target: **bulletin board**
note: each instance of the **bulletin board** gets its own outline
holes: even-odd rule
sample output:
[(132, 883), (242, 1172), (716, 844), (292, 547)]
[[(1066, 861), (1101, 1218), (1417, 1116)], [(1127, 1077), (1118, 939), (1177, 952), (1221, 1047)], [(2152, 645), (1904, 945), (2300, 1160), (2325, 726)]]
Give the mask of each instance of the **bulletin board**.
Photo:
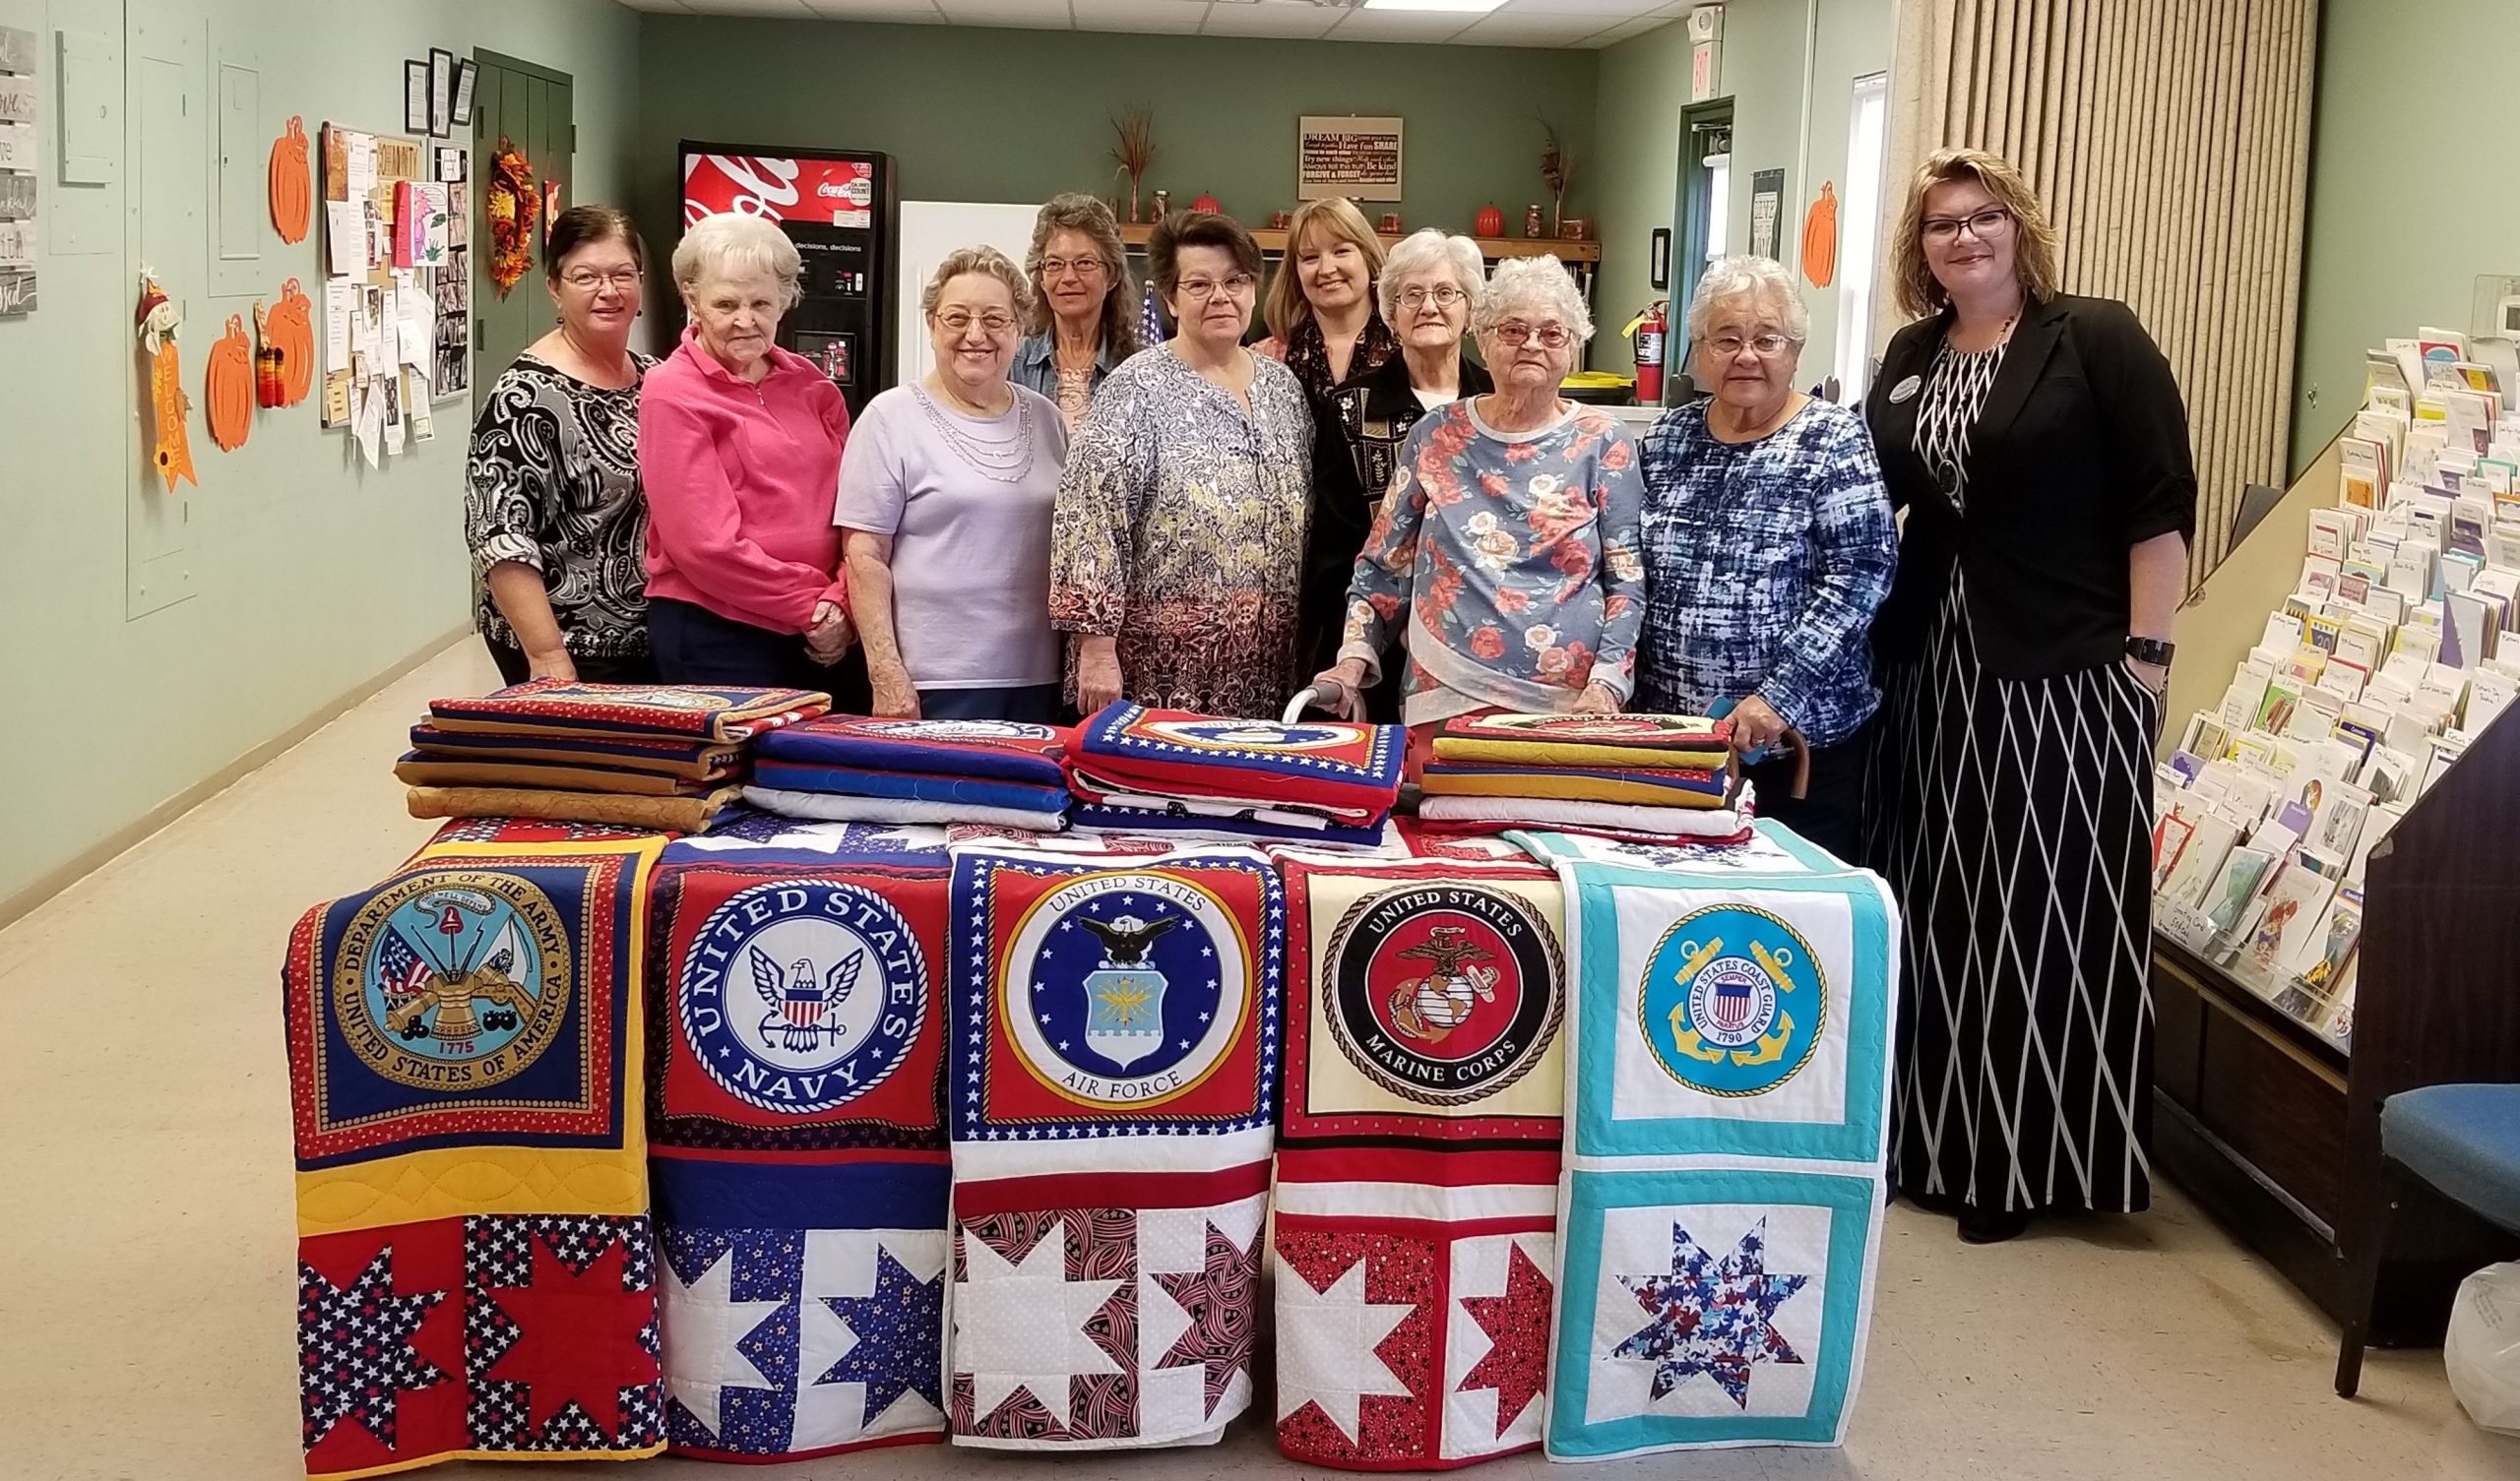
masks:
[[(322, 134), (323, 260), (321, 419), (326, 428), (346, 428), (369, 464), (435, 433), (429, 406), (438, 396), (462, 394), (464, 387), (435, 385), (444, 374), (439, 318), (451, 296), (441, 290), (440, 275), (451, 275), (469, 291), (469, 204), (465, 197), (466, 154), (412, 137), (370, 133), (327, 123)], [(469, 292), (456, 291), (451, 305), (460, 319), (469, 319)]]

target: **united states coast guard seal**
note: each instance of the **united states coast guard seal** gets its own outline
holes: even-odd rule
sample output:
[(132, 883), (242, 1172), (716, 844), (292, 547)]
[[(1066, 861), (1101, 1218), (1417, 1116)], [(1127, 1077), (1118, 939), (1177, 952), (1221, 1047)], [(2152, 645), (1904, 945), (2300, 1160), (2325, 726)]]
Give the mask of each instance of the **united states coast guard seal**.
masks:
[(1245, 946), (1231, 915), (1220, 900), (1196, 885), (1162, 874), (1117, 874), (1083, 878), (1046, 894), (1026, 912), (1011, 941), (1000, 1004), (1009, 1037), (1031, 1074), (1058, 1096), (1089, 1110), (1151, 1107), (1188, 1093), (1212, 1074), (1237, 1038), (1250, 1008)]
[(570, 947), (559, 912), (545, 893), (527, 880), (491, 870), (445, 870), (409, 876), (377, 894), (352, 918), (339, 951), (331, 998), (335, 1020), (351, 1052), (373, 1072), (400, 1084), (457, 1093), (492, 1086), (519, 1075), (550, 1045), (568, 1015), (574, 980)]
[(1540, 1059), (1557, 1030), (1562, 1010), (1560, 956), (1553, 933), (1526, 900), (1506, 893), (1463, 886), (1430, 884), (1387, 890), (1360, 900), (1340, 920), (1324, 956), (1327, 1020), (1342, 1053), (1362, 1073), (1389, 1092), (1428, 1105), (1458, 1104), (1497, 1092), (1521, 1078)]
[(800, 880), (764, 884), (739, 892), (712, 912), (692, 942), (677, 988), (677, 1016), (684, 1039), (701, 1068), (729, 1094), (760, 1109), (799, 1115), (844, 1105), (879, 1085), (899, 1066), (924, 1018), (929, 987), (928, 966), (913, 929), (893, 905), (865, 887), (830, 881)]
[(1639, 991), (1639, 1025), (1658, 1062), (1676, 1081), (1708, 1094), (1731, 1097), (1764, 1094), (1789, 1080), (1808, 1062), (1827, 1020), (1828, 983), (1807, 942), (1793, 927), (1765, 910), (1721, 904), (1685, 915), (1666, 932), (1649, 960)]

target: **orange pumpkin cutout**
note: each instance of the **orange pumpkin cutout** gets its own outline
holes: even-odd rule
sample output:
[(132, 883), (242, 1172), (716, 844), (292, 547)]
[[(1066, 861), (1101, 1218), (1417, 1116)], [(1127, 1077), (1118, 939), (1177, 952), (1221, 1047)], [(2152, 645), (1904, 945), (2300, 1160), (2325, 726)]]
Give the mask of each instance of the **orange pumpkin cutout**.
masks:
[(294, 405), (305, 400), (311, 389), (315, 369), (311, 326), (311, 304), (294, 278), (284, 282), (280, 303), (258, 320), (266, 349), (277, 352), (280, 361), (278, 372), (280, 384), (278, 405)]
[(269, 167), (269, 199), (273, 223), (284, 241), (292, 244), (302, 241), (309, 230), (311, 206), (308, 142), (300, 116), (289, 117), (284, 136), (273, 144)]
[(212, 347), (207, 360), (205, 388), (208, 425), (213, 441), (223, 451), (234, 451), (245, 443), (250, 432), (255, 402), (253, 377), (252, 354), (241, 315), (230, 315), (223, 335)]
[(1807, 210), (1802, 241), (1802, 264), (1804, 276), (1816, 287), (1830, 287), (1834, 278), (1838, 240), (1837, 206), (1833, 183), (1824, 181), (1820, 196)]

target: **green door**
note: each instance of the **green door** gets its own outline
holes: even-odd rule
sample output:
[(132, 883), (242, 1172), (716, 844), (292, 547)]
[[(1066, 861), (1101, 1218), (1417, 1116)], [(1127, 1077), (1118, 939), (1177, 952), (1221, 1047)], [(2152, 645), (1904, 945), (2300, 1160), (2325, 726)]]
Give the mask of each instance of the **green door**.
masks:
[(538, 224), (532, 231), (531, 267), (502, 299), (489, 277), (490, 235), (486, 207), (491, 165), (503, 138), (523, 154), (533, 172), (538, 194), (548, 181), (559, 184), (561, 207), (577, 204), (569, 188), (575, 138), (572, 116), (572, 81), (567, 74), (486, 50), (477, 50), (473, 154), (471, 166), (474, 228), (472, 309), (474, 320), (472, 389), (475, 410), (491, 383), (525, 348), (550, 330), (557, 318), (543, 284), (542, 233)]

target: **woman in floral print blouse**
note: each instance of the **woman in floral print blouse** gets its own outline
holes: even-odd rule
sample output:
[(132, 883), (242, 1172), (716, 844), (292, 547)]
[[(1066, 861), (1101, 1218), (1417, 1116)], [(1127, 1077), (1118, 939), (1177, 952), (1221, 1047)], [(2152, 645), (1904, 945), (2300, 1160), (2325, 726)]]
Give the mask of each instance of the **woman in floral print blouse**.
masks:
[(1405, 633), (1409, 656), (1403, 713), (1417, 754), (1438, 721), (1473, 712), (1615, 712), (1629, 699), (1645, 596), (1638, 533), (1643, 491), (1634, 446), (1608, 413), (1561, 400), (1558, 389), (1593, 327), (1581, 294), (1554, 256), (1500, 263), (1473, 323), (1496, 389), (1428, 413), (1413, 430), (1354, 576), (1340, 659), (1314, 683), (1345, 698), (1377, 679), (1384, 651)]

